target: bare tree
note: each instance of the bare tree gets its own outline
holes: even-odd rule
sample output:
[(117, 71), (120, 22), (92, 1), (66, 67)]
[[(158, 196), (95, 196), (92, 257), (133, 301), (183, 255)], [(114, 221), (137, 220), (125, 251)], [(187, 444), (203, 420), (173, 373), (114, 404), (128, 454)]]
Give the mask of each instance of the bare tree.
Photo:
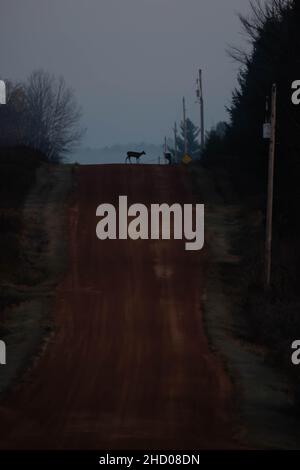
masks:
[[(238, 16), (247, 40), (251, 47), (259, 39), (267, 23), (282, 17), (285, 12), (287, 7), (293, 7), (295, 0), (268, 0), (264, 1), (260, 0), (249, 0), (250, 12), (248, 16), (240, 14)], [(252, 52), (248, 50), (244, 50), (238, 47), (230, 46), (227, 51), (230, 57), (232, 58), (243, 66), (250, 66)]]
[(62, 77), (57, 78), (43, 70), (37, 70), (31, 74), (24, 86), (25, 97), (26, 135), (27, 144), (43, 152), (50, 161), (59, 161), (79, 143), (84, 131), (79, 128), (79, 121), (81, 116), (81, 112), (76, 102), (73, 90), (67, 87), (65, 81)]

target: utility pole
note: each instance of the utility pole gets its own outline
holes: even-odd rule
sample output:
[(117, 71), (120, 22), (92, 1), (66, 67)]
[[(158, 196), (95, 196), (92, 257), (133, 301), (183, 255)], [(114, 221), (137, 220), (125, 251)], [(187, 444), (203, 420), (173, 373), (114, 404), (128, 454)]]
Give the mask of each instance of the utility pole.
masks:
[(271, 283), (271, 275), (272, 253), (272, 239), (273, 217), (274, 184), (274, 174), (275, 158), (276, 136), (276, 118), (277, 96), (277, 89), (276, 84), (273, 84), (272, 91), (271, 116), (271, 132), (269, 152), (268, 186), (267, 203), (266, 237), (265, 256), (265, 288), (269, 290)]
[(178, 163), (178, 154), (177, 137), (177, 124), (175, 121), (174, 130), (174, 142), (175, 158), (175, 162)]
[(186, 156), (188, 153), (188, 149), (187, 132), (187, 126), (186, 115), (186, 111), (185, 98), (183, 98), (183, 115), (184, 133), (184, 152)]
[(164, 164), (166, 163), (166, 159), (167, 147), (167, 137), (165, 137), (164, 140)]
[(203, 92), (202, 75), (202, 71), (203, 70), (199, 69), (199, 76), (197, 80), (197, 89), (196, 91), (200, 106), (200, 159), (204, 148), (205, 139), (204, 122), (204, 107)]

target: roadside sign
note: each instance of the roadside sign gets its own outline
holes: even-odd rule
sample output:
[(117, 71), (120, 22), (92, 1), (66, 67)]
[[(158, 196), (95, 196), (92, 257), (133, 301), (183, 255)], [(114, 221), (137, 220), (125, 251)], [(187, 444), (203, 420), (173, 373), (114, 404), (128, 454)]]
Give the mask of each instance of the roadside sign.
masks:
[(267, 140), (270, 140), (271, 138), (272, 129), (271, 127), (271, 123), (265, 123), (263, 126), (263, 138)]
[(192, 161), (192, 159), (190, 155), (187, 154), (186, 153), (182, 159), (182, 163), (186, 164), (187, 165), (191, 163)]

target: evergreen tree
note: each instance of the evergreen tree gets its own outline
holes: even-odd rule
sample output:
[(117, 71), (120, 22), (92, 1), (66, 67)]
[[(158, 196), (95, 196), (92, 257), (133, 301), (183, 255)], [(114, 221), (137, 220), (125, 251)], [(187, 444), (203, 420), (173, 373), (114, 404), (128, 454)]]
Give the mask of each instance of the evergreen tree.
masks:
[(292, 104), (291, 97), (292, 93), (291, 86), (293, 81), (300, 78), (300, 63), (299, 59), (300, 43), (299, 27), (300, 23), (300, 0), (267, 0), (263, 3), (258, 0), (252, 0), (250, 4), (252, 9), (252, 15), (240, 18), (247, 38), (253, 47), (247, 52), (235, 49), (230, 54), (241, 63), (237, 87), (233, 94), (231, 104), (229, 108), (230, 122), (225, 141), (228, 145), (227, 152), (235, 158), (233, 171), (237, 177), (240, 188), (247, 196), (265, 192), (268, 166), (268, 141), (264, 141), (262, 134), (262, 126), (265, 119), (265, 107), (266, 97), (270, 97), (273, 82), (277, 84), (276, 166), (274, 195), (275, 199), (275, 222), (285, 221), (287, 230), (293, 230), (296, 224), (300, 225), (294, 215), (298, 211), (300, 199), (300, 187), (298, 183), (300, 176), (300, 142), (299, 138), (300, 120), (300, 107)]
[[(275, 177), (275, 218), (288, 220), (294, 225), (297, 219), (292, 215), (298, 211), (300, 200), (300, 141), (299, 137), (300, 123), (300, 106), (295, 106), (291, 100), (292, 92), (291, 88), (292, 82), (300, 78), (300, 37), (299, 33), (300, 17), (300, 0), (295, 0), (250, 0), (252, 14), (246, 17), (241, 14), (240, 19), (248, 42), (252, 47), (246, 50), (232, 49), (231, 56), (241, 64), (238, 79), (238, 85), (233, 93), (231, 103), (228, 109), (230, 122), (225, 131), (226, 135), (222, 136), (212, 132), (209, 149), (205, 147), (203, 156), (207, 159), (211, 155), (216, 160), (216, 154), (212, 155), (213, 142), (218, 141), (218, 148), (220, 136), (224, 146), (219, 159), (223, 159), (225, 153), (232, 158), (233, 171), (239, 180), (240, 189), (247, 195), (265, 192), (268, 166), (268, 141), (264, 140), (262, 134), (262, 127), (266, 117), (265, 107), (266, 97), (270, 97), (273, 82), (277, 84), (276, 170)], [(178, 142), (181, 153), (183, 146), (183, 138)], [(261, 201), (266, 200), (262, 196)]]
[[(194, 124), (189, 118), (186, 120), (187, 130), (188, 154), (194, 158), (198, 158), (200, 150), (200, 145), (198, 139), (200, 131), (198, 127), (194, 125)], [(178, 161), (181, 161), (184, 155), (184, 122), (182, 121), (180, 125), (180, 135), (177, 136), (177, 147)], [(175, 149), (168, 147), (169, 150), (173, 157), (175, 156)]]

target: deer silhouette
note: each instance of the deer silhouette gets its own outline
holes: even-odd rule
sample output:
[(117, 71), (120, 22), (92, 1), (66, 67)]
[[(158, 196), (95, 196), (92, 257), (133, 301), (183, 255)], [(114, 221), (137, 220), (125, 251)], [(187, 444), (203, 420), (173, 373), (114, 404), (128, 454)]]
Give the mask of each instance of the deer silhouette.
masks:
[(135, 152), (129, 151), (128, 153), (127, 151), (127, 156), (125, 161), (127, 164), (128, 160), (131, 164), (131, 158), (135, 158), (137, 162), (138, 164), (139, 162), (140, 157), (147, 154), (144, 151), (140, 152)]

